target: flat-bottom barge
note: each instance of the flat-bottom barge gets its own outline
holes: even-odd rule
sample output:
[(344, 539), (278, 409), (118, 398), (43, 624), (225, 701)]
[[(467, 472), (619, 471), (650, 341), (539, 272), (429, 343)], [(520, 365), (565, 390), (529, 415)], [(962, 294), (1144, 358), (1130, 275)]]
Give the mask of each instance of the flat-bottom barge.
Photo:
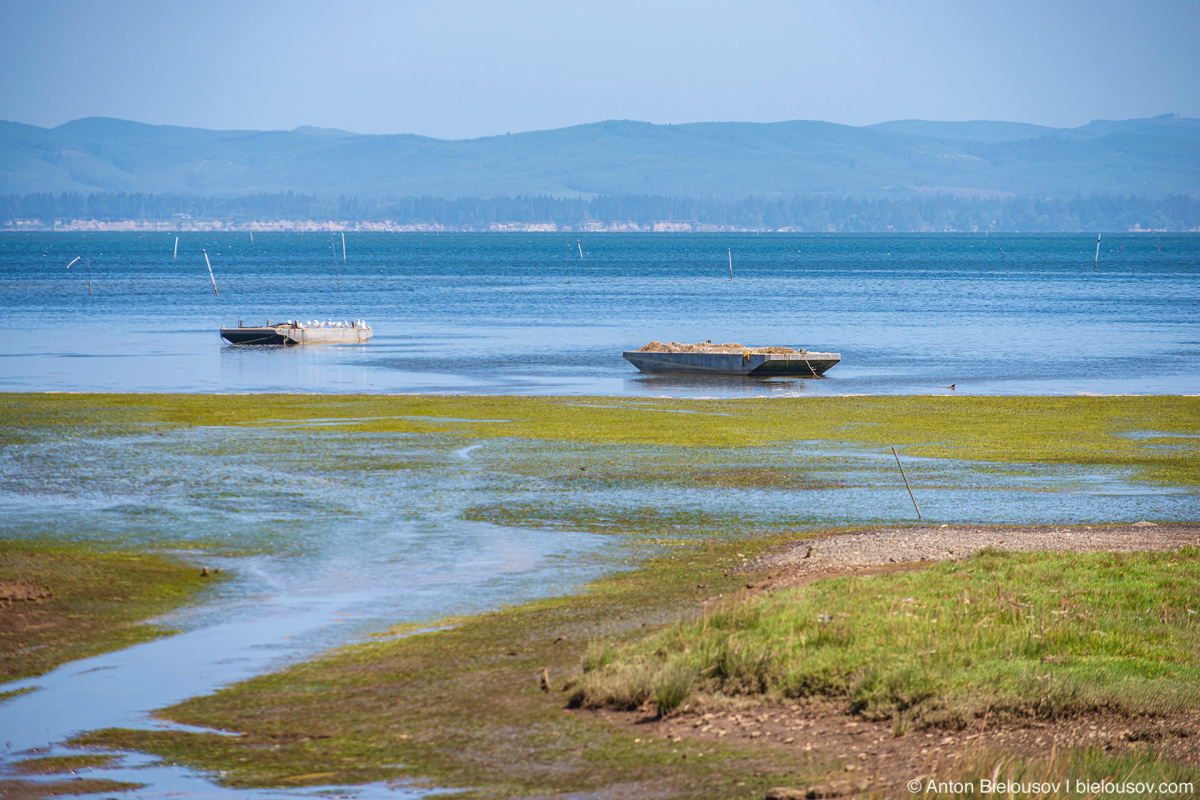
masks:
[(641, 371), (657, 373), (667, 372), (736, 375), (759, 377), (782, 376), (818, 377), (840, 361), (840, 353), (811, 352), (785, 347), (747, 347), (735, 343), (714, 345), (709, 342), (690, 344), (651, 342), (639, 350), (623, 352), (623, 356)]
[(358, 320), (351, 322), (306, 322), (289, 321), (272, 325), (268, 319), (267, 325), (259, 327), (245, 327), (241, 323), (236, 327), (221, 327), (220, 336), (231, 344), (240, 345), (290, 345), (364, 342), (372, 337), (372, 329), (364, 321)]

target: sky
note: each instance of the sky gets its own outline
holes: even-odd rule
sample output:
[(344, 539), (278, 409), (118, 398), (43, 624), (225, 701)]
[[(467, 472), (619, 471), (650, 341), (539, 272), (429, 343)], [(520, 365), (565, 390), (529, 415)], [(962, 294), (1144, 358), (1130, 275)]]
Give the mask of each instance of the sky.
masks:
[(287, 130), (304, 125), (371, 133), (414, 133), (449, 140), (621, 119), (657, 122), (822, 120), (858, 126), (896, 119), (1001, 120), (1071, 128), (1096, 119), (1125, 119), (1171, 113), (1200, 118), (1200, 0), (992, 0), (861, 0), (705, 2), (526, 0), (503, 2), (371, 0), (189, 0), (0, 0), (0, 119), (50, 128), (89, 115), (210, 129)]

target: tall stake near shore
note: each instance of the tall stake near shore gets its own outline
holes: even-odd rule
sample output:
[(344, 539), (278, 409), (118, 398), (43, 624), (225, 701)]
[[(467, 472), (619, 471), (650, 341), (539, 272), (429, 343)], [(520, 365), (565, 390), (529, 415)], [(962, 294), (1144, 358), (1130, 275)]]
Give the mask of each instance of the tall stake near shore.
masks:
[(893, 445), (891, 449), (896, 460), (906, 487), (912, 501), (917, 514), (918, 520), (922, 519), (921, 513), (905, 474), (896, 450)]
[(1103, 234), (1098, 234), (1094, 264), (1094, 271), (1098, 266), (1098, 257), (1099, 253), (1101, 236)]
[(174, 261), (177, 258), (179, 238), (178, 235), (175, 239), (173, 258)]
[(734, 279), (733, 278), (732, 261), (731, 248), (728, 249), (729, 267), (729, 272), (730, 280)]
[(207, 255), (206, 248), (203, 252), (208, 269), (214, 290), (214, 294), (219, 297), (219, 294), (209, 259)]
[(340, 273), (336, 259), (336, 244), (334, 239), (332, 230), (330, 231), (331, 239), (331, 254), (333, 258), (333, 262), (335, 267), (335, 277), (338, 291), (340, 291)]

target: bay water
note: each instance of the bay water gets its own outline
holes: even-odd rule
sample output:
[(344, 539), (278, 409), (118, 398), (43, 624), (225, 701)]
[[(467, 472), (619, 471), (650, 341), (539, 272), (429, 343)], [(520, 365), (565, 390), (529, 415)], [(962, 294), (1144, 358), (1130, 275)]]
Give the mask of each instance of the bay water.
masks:
[[(1200, 392), (1200, 235), (1114, 234), (1097, 241), (1092, 235), (761, 234), (352, 233), (345, 237), (328, 233), (158, 233), (0, 233), (0, 391), (313, 392), (654, 395), (703, 396), (936, 393), (1027, 394), (1124, 393), (1177, 394)], [(783, 346), (841, 353), (842, 361), (821, 380), (642, 375), (620, 355), (652, 341), (708, 341)], [(220, 326), (287, 320), (366, 319), (375, 333), (370, 343), (354, 346), (259, 349), (226, 345), (217, 337)]]
[[(1200, 235), (1121, 234), (1096, 238), (1084, 235), (548, 234), (347, 234), (309, 233), (0, 233), (0, 391), (426, 393), (719, 397), (923, 394), (1193, 394), (1200, 391)], [(236, 575), (194, 608), (164, 620), (184, 633), (1, 688), (35, 690), (0, 702), (0, 766), (37, 747), (56, 754), (74, 732), (108, 726), (156, 726), (153, 710), (371, 634), (394, 622), (421, 622), (569, 590), (625, 560), (627, 539), (550, 520), (515, 526), (487, 516), (494, 507), (590, 508), (598, 519), (645, 512), (700, 516), (728, 529), (903, 523), (912, 512), (889, 453), (824, 449), (810, 442), (764, 457), (817, 464), (813, 478), (836, 489), (809, 492), (786, 520), (758, 518), (750, 508), (779, 508), (770, 497), (729, 491), (608, 493), (508, 481), (531, 458), (555, 475), (591, 451), (497, 440), (466, 446), (452, 436), (365, 436), (326, 427), (206, 428), (88, 442), (10, 444), (0, 462), (0, 536), (164, 548), (194, 545), (230, 555), (205, 557)], [(989, 476), (964, 463), (914, 460), (909, 466), (927, 521), (979, 523), (1096, 522), (1194, 518), (1198, 501), (1191, 491), (1155, 489), (1112, 471), (1016, 465), (1008, 476)], [(843, 360), (822, 379), (643, 375), (620, 356), (652, 340), (690, 342), (706, 340), (840, 352)], [(217, 337), (220, 326), (268, 321), (367, 319), (375, 335), (363, 345), (233, 348)], [(311, 790), (233, 791), (184, 770), (134, 756), (92, 775), (147, 783), (134, 797), (304, 797)], [(344, 451), (410, 461), (420, 469), (332, 472), (319, 464)], [(345, 796), (408, 796), (410, 787), (327, 788)], [(596, 459), (658, 458), (660, 454), (595, 445)]]

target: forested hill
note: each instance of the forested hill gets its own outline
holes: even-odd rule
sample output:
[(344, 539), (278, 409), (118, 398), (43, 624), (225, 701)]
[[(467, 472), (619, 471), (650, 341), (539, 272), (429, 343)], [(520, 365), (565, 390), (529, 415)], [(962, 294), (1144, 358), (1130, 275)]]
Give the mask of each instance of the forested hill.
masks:
[(962, 198), (1132, 196), (1151, 198), (1200, 194), (1200, 120), (1167, 116), (1150, 119), (1092, 123), (1070, 130), (1000, 122), (942, 123), (910, 120), (859, 128), (822, 122), (653, 124), (613, 120), (555, 130), (453, 141), (410, 135), (364, 135), (305, 127), (288, 132), (220, 131), (151, 125), (103, 118), (79, 120), (51, 129), (0, 121), (0, 194), (63, 193), (169, 193), (221, 197), (290, 191), (322, 198), (352, 197), (381, 199), (418, 196), (448, 198), (654, 196), (735, 201), (750, 197), (838, 196), (865, 199), (902, 199), (944, 194)]

